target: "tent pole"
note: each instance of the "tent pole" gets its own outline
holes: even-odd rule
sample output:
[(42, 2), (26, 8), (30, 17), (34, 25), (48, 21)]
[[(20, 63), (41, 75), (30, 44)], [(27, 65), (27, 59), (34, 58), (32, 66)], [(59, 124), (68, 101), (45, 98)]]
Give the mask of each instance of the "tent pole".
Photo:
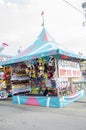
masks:
[(55, 66), (56, 78), (58, 77), (58, 71), (57, 62), (56, 55), (55, 58)]
[(58, 82), (57, 82), (59, 77), (58, 72), (58, 65), (56, 55), (55, 57), (55, 79), (57, 91), (57, 95), (59, 96), (59, 93)]

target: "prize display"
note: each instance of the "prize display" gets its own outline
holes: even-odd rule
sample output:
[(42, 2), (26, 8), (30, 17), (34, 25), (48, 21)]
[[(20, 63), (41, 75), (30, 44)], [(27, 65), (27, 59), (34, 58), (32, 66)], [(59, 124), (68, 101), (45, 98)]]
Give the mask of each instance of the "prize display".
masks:
[[(56, 61), (57, 64), (55, 64), (55, 59), (56, 60), (54, 56), (49, 56), (47, 57), (39, 58), (32, 60), (27, 61), (20, 63), (13, 64), (11, 67), (11, 78), (9, 79), (5, 73), (5, 82), (7, 82), (7, 84), (9, 84), (9, 80), (10, 81), (11, 91), (12, 94), (17, 94), (42, 95), (46, 96), (45, 95), (46, 90), (48, 91), (48, 95), (47, 93), (46, 95), (56, 96), (69, 95), (73, 93), (75, 93), (82, 89), (82, 85), (83, 84), (79, 83), (82, 79), (81, 78), (81, 74), (80, 70), (79, 63), (65, 60), (60, 60)], [(57, 72), (56, 69), (56, 65), (57, 67)], [(76, 82), (77, 80), (77, 84)]]
[(4, 78), (4, 68), (2, 67), (0, 67), (0, 99), (6, 99), (8, 97), (6, 89), (6, 84)]
[(12, 94), (16, 94), (29, 91), (30, 90), (29, 85), (29, 77), (26, 70), (27, 68), (26, 69), (26, 64), (24, 63), (20, 64), (16, 64), (12, 66), (12, 71), (11, 80)]
[[(27, 94), (42, 95), (43, 95), (44, 92), (46, 87), (50, 89), (49, 91), (53, 92), (50, 94), (52, 95), (54, 93), (55, 89), (56, 86), (55, 81), (53, 78), (53, 77), (55, 70), (54, 57), (46, 57), (45, 59), (41, 58), (25, 62), (21, 63), (18, 63), (12, 66), (12, 73), (11, 80), (12, 94), (17, 94), (25, 92), (30, 92)], [(56, 93), (55, 94), (56, 96)]]

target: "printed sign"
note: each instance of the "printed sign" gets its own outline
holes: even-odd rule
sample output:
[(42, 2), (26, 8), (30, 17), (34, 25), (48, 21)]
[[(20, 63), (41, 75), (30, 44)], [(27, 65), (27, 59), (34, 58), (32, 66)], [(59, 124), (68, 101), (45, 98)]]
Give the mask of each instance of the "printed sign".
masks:
[(59, 60), (58, 62), (59, 72), (59, 77), (81, 77), (81, 73), (79, 65), (79, 63), (70, 61), (63, 60)]

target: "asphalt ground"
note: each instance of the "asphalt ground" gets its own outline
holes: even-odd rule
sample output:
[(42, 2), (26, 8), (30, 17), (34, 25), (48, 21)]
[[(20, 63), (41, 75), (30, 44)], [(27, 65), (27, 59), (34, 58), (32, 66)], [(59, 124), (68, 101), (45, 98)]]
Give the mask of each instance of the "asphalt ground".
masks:
[(34, 130), (86, 130), (86, 98), (82, 99), (84, 100), (80, 100), (77, 102), (71, 103), (71, 104), (63, 108), (51, 108), (43, 107), (31, 106), (19, 105), (11, 104), (13, 103), (9, 100), (10, 101), (1, 101), (0, 104), (0, 130)]
[(86, 97), (83, 98), (77, 101), (67, 105), (66, 107), (60, 108), (51, 108), (47, 107), (31, 106), (23, 105), (13, 104), (11, 98), (9, 98), (6, 100), (0, 100), (0, 130), (86, 130)]
[(7, 99), (3, 100), (0, 100), (0, 106), (12, 107), (15, 108), (22, 109), (23, 111), (23, 109), (27, 111), (28, 109), (32, 111), (35, 111), (33, 110), (38, 111), (40, 110), (45, 111), (43, 110), (50, 111), (58, 111), (59, 109), (62, 110), (73, 110), (82, 111), (86, 111), (86, 95), (85, 97), (79, 100), (69, 104), (66, 106), (62, 108), (57, 108), (47, 107), (33, 106), (24, 105), (18, 104), (14, 104), (12, 101), (11, 97)]

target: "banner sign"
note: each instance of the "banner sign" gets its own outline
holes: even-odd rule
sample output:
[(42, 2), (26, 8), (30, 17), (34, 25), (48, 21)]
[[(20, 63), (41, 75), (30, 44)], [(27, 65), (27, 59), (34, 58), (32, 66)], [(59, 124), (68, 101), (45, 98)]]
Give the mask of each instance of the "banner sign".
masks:
[(59, 73), (59, 77), (81, 77), (81, 73), (79, 63), (78, 62), (74, 62), (65, 60), (60, 60), (58, 61), (58, 65), (59, 71), (58, 69)]

